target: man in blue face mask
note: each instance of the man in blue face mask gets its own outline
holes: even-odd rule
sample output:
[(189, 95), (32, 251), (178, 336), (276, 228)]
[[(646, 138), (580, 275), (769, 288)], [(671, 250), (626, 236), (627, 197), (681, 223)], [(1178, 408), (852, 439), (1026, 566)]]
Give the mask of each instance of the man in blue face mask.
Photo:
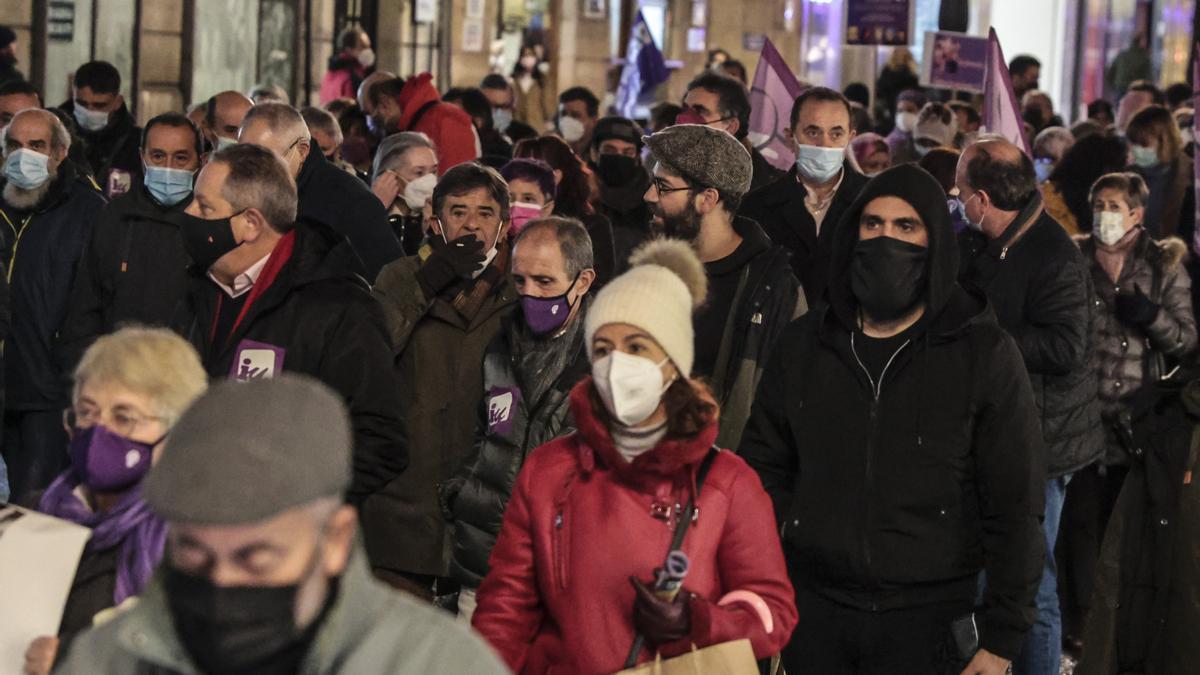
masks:
[(110, 199), (136, 188), (142, 180), (141, 162), (138, 156), (139, 140), (142, 132), (126, 105), (121, 92), (121, 77), (119, 71), (110, 63), (103, 61), (92, 61), (81, 66), (75, 71), (71, 99), (58, 107), (71, 115), (79, 135), (85, 142), (85, 155), (95, 180)]
[(795, 166), (783, 178), (747, 196), (740, 214), (759, 222), (772, 241), (790, 251), (793, 270), (803, 288), (810, 307), (820, 301), (825, 287), (833, 232), (845, 211), (866, 183), (866, 179), (846, 160), (845, 149), (856, 134), (851, 124), (850, 103), (840, 92), (824, 87), (812, 87), (797, 97), (792, 109), (790, 132), (797, 151)]
[(182, 114), (171, 112), (150, 119), (142, 134), (141, 148), (144, 182), (108, 204), (101, 212), (92, 238), (75, 278), (66, 321), (60, 335), (62, 355), (72, 365), (97, 337), (111, 332), (122, 324), (167, 325), (186, 296), (188, 258), (179, 228), (169, 222), (172, 215), (182, 211), (191, 202), (194, 178), (202, 162), (202, 137), (199, 128)]
[(574, 423), (569, 411), (568, 393), (590, 369), (584, 342), (583, 323), (589, 300), (587, 296), (595, 279), (592, 244), (586, 228), (577, 220), (553, 217), (528, 222), (514, 243), (510, 275), (521, 298), (521, 308), (505, 320), (502, 330), (489, 344), (483, 360), (483, 393), (475, 435), (476, 455), (465, 463), (457, 476), (444, 485), (441, 496), (455, 522), (451, 576), (463, 585), (459, 597), (459, 616), (469, 622), (474, 609), (475, 591), (488, 571), (488, 559), (497, 537), (504, 510), (524, 460), (534, 448), (574, 431)]
[(44, 489), (66, 464), (65, 437), (61, 415), (68, 401), (67, 377), (54, 353), (56, 335), (63, 325), (73, 276), (104, 200), (87, 178), (79, 175), (67, 157), (71, 137), (56, 115), (41, 109), (27, 109), (16, 114), (4, 133), (3, 193), (0, 199), (0, 257), (11, 292), (11, 328), (6, 337), (4, 355), (6, 393), (3, 438), (13, 503), (27, 503), (32, 493)]

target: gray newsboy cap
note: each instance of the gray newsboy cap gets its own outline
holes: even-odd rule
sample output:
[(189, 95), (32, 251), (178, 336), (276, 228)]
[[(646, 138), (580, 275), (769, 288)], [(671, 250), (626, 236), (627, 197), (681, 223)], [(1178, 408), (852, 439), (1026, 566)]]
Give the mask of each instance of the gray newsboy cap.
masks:
[(740, 197), (750, 190), (752, 174), (752, 159), (742, 143), (726, 132), (704, 125), (684, 124), (673, 126), (643, 138), (658, 162), (670, 171), (705, 187), (711, 187)]
[(286, 373), (274, 379), (245, 382), (225, 381), (212, 387), (186, 411), (168, 435), (162, 455), (145, 480), (142, 495), (153, 510), (166, 521), (211, 524), (239, 524), (257, 522), (322, 497), (340, 496), (350, 485), (352, 437), (347, 413), (341, 398), (315, 379)]

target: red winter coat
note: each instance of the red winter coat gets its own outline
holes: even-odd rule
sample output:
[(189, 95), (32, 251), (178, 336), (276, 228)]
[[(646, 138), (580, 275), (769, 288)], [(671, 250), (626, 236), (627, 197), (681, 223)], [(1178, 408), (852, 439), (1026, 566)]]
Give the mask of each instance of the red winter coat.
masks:
[[(694, 439), (665, 440), (630, 464), (619, 456), (606, 429), (593, 413), (590, 377), (573, 388), (570, 407), (579, 431), (537, 448), (522, 467), (490, 560), (490, 572), (481, 585), (473, 624), (516, 673), (610, 674), (621, 669), (635, 636), (631, 615), (635, 596), (628, 578), (633, 575), (648, 582), (667, 554), (675, 524), (651, 515), (651, 504), (673, 505), (687, 503), (697, 469), (718, 433), (716, 418)], [(700, 490), (697, 521), (688, 529), (682, 548), (691, 560), (683, 591), (695, 594), (690, 603), (692, 634), (680, 642), (659, 646), (664, 658), (722, 642), (749, 638), (759, 659), (775, 654), (786, 644), (798, 619), (770, 500), (755, 473), (736, 454), (719, 452)], [(774, 625), (768, 634), (759, 615), (748, 603), (717, 604), (722, 597), (737, 589), (757, 594), (765, 603)], [(641, 660), (650, 660), (650, 651), (643, 650)]]
[(431, 83), (432, 77), (428, 72), (410, 78), (404, 85), (398, 98), (402, 113), (398, 126), (398, 130), (422, 132), (430, 137), (436, 146), (439, 163), (439, 177), (453, 166), (479, 158), (481, 154), (480, 142), (470, 116), (462, 109), (454, 105), (442, 102), (437, 91)]

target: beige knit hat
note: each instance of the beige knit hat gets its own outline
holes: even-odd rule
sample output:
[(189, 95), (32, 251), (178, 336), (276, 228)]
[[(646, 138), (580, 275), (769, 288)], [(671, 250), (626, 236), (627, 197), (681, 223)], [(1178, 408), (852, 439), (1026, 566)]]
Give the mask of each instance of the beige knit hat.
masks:
[(606, 324), (623, 323), (635, 326), (647, 332), (664, 350), (681, 373), (690, 375), (694, 359), (694, 336), (692, 313), (706, 300), (707, 280), (703, 267), (690, 245), (684, 241), (669, 239), (655, 239), (640, 247), (630, 258), (631, 268), (613, 280), (600, 291), (588, 311), (585, 322), (585, 337), (589, 350), (596, 330)]

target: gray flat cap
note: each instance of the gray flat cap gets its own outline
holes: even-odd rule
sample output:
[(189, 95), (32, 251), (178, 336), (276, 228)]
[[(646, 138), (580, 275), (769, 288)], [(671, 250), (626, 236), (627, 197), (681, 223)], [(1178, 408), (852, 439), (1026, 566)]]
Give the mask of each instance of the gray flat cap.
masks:
[(213, 386), (187, 410), (169, 434), (162, 455), (145, 480), (142, 494), (153, 510), (166, 521), (211, 524), (237, 524), (257, 522), (322, 497), (341, 495), (350, 485), (352, 437), (347, 413), (341, 398), (314, 378), (285, 374), (273, 379), (241, 382), (225, 381)]
[(671, 172), (709, 187), (740, 196), (749, 191), (752, 175), (752, 161), (749, 153), (742, 143), (726, 132), (703, 125), (685, 124), (673, 126), (643, 138), (659, 163)]

